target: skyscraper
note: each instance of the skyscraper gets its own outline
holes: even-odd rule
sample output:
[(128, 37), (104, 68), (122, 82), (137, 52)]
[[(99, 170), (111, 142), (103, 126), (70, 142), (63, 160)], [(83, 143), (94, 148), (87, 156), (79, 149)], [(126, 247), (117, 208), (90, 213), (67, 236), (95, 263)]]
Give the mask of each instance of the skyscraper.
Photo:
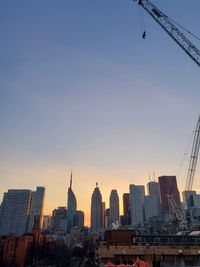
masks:
[(150, 181), (149, 183), (148, 181), (147, 188), (148, 195), (153, 195), (160, 196), (160, 194), (159, 183), (154, 181)]
[(147, 189), (149, 197), (150, 196), (155, 196), (156, 200), (157, 209), (160, 215), (161, 210), (160, 201), (160, 192), (159, 183), (154, 181), (150, 181), (147, 185)]
[(93, 233), (97, 233), (101, 230), (103, 225), (102, 224), (102, 198), (101, 193), (98, 187), (98, 183), (96, 183), (96, 186), (93, 192), (91, 200), (91, 230)]
[(105, 202), (102, 202), (102, 226), (105, 230), (106, 224), (106, 212), (105, 214), (106, 210), (106, 206)]
[(159, 212), (157, 203), (157, 199), (155, 195), (147, 195), (149, 196), (145, 196), (144, 205), (144, 209), (145, 221), (147, 221), (151, 218), (153, 217), (157, 217), (159, 216)]
[(160, 176), (162, 177), (158, 177), (159, 182), (160, 190), (161, 203), (162, 213), (165, 214), (169, 213), (169, 207), (168, 200), (168, 196), (172, 196), (175, 201), (177, 205), (180, 205), (180, 196), (179, 191), (177, 185), (176, 176)]
[(53, 210), (51, 220), (51, 229), (54, 231), (64, 234), (66, 231), (67, 214), (67, 210), (66, 207), (58, 207), (58, 208)]
[(131, 224), (132, 226), (136, 226), (140, 224), (143, 224), (144, 220), (143, 215), (144, 194), (144, 186), (137, 186), (133, 184), (131, 185), (130, 186), (130, 204), (131, 220)]
[(113, 189), (111, 192), (109, 201), (110, 207), (110, 224), (114, 223), (119, 222), (119, 197), (117, 191), (118, 190)]
[(123, 196), (123, 213), (124, 225), (130, 225), (131, 223), (130, 207), (130, 194), (128, 193), (124, 193)]
[(78, 228), (83, 228), (84, 226), (84, 212), (79, 210), (77, 210), (74, 216), (74, 226)]
[(30, 217), (29, 226), (29, 232), (33, 229), (40, 229), (42, 228), (43, 220), (43, 210), (44, 206), (45, 188), (43, 187), (37, 187), (35, 192), (32, 192), (32, 205)]
[(18, 190), (11, 189), (7, 191), (4, 195), (3, 200), (1, 205), (0, 220), (0, 235), (21, 235), (28, 232), (31, 233), (33, 229), (37, 229), (41, 228), (43, 209), (44, 197), (44, 193), (45, 189), (42, 187), (37, 187), (37, 190), (35, 192), (30, 190), (24, 190), (16, 189)]
[(110, 224), (110, 210), (108, 207), (105, 211), (105, 228), (108, 228)]
[(70, 230), (73, 228), (74, 216), (76, 214), (77, 204), (76, 198), (72, 190), (72, 172), (71, 174), (70, 181), (70, 185), (68, 189), (68, 193), (67, 210), (67, 228), (66, 233), (69, 234), (70, 234)]

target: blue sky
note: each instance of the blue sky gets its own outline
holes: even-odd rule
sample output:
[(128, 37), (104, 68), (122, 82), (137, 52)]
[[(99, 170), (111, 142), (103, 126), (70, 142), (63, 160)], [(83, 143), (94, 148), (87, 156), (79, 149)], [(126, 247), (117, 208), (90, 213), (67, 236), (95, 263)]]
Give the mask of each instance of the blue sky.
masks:
[[(139, 9), (136, 3), (128, 0), (55, 0), (13, 1), (7, 0), (0, 3), (0, 30), (1, 34), (0, 55), (0, 198), (8, 188), (33, 188), (37, 185), (43, 185), (47, 188), (46, 205), (51, 209), (60, 205), (66, 205), (66, 190), (71, 167), (74, 171), (74, 188), (80, 208), (89, 210), (91, 194), (97, 180), (106, 202), (111, 189), (116, 188), (120, 195), (127, 190), (129, 183), (147, 183), (149, 173), (155, 171), (156, 176), (164, 174), (176, 174), (199, 114), (200, 84), (199, 68), (147, 14), (143, 11), (147, 35), (146, 41), (141, 38), (142, 32)], [(162, 10), (200, 37), (199, 20), (200, 1), (196, 0), (191, 3), (185, 0), (169, 1), (158, 1), (152, 1)], [(182, 175), (179, 179), (179, 187), (184, 187), (185, 181)], [(182, 171), (187, 170), (187, 159)], [(200, 170), (197, 166), (197, 178), (200, 174)], [(192, 39), (199, 48), (199, 43)], [(194, 187), (199, 187), (197, 182)]]

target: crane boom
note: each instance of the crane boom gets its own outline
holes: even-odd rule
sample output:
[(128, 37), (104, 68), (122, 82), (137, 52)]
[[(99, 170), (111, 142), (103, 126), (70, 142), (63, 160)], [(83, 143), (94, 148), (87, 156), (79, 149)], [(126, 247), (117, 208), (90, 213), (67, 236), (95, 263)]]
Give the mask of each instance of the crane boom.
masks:
[(171, 211), (172, 215), (175, 215), (176, 219), (180, 220), (181, 221), (185, 220), (186, 219), (185, 217), (185, 213), (181, 208), (181, 206), (178, 206), (172, 195), (167, 195), (168, 200), (169, 210)]
[(194, 44), (176, 27), (169, 18), (169, 17), (162, 12), (153, 4), (148, 0), (138, 0), (138, 4), (144, 8), (153, 18), (168, 34), (188, 55), (200, 68), (200, 52)]
[(194, 135), (194, 137), (192, 149), (189, 166), (187, 177), (185, 190), (188, 191), (192, 190), (193, 183), (196, 167), (199, 152), (200, 144), (200, 116), (199, 116), (197, 124)]

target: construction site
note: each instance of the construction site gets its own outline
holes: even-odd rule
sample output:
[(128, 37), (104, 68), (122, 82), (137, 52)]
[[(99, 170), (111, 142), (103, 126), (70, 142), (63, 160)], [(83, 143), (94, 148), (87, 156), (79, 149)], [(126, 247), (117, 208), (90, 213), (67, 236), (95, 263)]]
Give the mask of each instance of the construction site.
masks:
[[(104, 241), (98, 242), (96, 250), (96, 256), (99, 266), (144, 266), (165, 267), (169, 266), (173, 267), (177, 266), (200, 266), (200, 199), (195, 190), (193, 190), (193, 185), (199, 152), (200, 142), (200, 115), (194, 131), (192, 150), (190, 155), (189, 166), (187, 169), (187, 177), (185, 187), (182, 196), (182, 201), (179, 206), (171, 193), (167, 194), (169, 211), (162, 219), (145, 224), (141, 227), (136, 227), (133, 229), (114, 229), (105, 231)], [(200, 50), (190, 41), (186, 35), (191, 35), (199, 40), (197, 36), (193, 34), (184, 27), (177, 23), (164, 13), (156, 6), (148, 0), (133, 1), (143, 10), (148, 13), (179, 47), (185, 52), (186, 56), (189, 56), (198, 67), (200, 67)], [(144, 28), (141, 38), (146, 39), (146, 32)], [(173, 192), (173, 185), (170, 191)]]

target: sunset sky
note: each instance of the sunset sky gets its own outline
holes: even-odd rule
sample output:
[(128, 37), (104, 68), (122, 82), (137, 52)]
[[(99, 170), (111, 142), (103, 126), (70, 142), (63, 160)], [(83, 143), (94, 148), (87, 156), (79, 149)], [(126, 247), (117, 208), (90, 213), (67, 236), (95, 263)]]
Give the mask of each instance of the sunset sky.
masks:
[[(117, 189), (121, 201), (123, 192), (128, 192), (130, 183), (146, 184), (154, 171), (157, 177), (164, 174), (177, 175), (179, 190), (184, 188), (192, 140), (192, 136), (200, 111), (200, 69), (152, 19), (149, 15), (141, 11), (135, 2), (128, 0), (17, 0), (2, 0), (0, 4), (0, 146), (0, 202), (8, 189), (25, 188), (34, 190), (38, 186), (46, 187), (45, 213), (49, 215), (54, 208), (67, 205), (67, 189), (69, 182), (71, 169), (73, 169), (73, 189), (77, 198), (78, 208), (85, 211), (87, 225), (89, 225), (91, 195), (97, 181), (107, 207), (111, 189)], [(200, 37), (199, 0), (188, 1), (184, 0), (170, 1), (152, 1), (164, 12)], [(193, 187), (199, 189), (200, 166), (199, 162)], [(146, 30), (147, 38), (142, 40), (142, 30)], [(199, 49), (200, 42), (191, 39)]]

